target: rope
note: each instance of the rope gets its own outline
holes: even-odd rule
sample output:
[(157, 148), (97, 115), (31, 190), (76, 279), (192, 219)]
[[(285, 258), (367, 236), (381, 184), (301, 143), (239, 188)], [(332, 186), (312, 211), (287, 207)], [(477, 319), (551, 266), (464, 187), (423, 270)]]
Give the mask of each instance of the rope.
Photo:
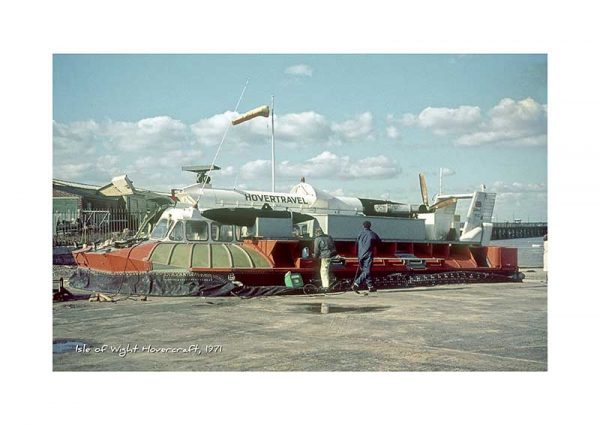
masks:
[[(209, 177), (225, 139), (229, 129), (234, 125), (229, 121), (217, 150), (212, 161), (209, 169), (206, 176)], [(234, 109), (234, 113), (237, 113), (238, 109), (247, 87), (248, 83), (249, 83), (249, 79), (247, 79), (245, 85)], [(202, 195), (208, 178), (204, 180), (201, 190)], [(196, 202), (196, 206), (198, 205), (201, 195), (199, 194)]]

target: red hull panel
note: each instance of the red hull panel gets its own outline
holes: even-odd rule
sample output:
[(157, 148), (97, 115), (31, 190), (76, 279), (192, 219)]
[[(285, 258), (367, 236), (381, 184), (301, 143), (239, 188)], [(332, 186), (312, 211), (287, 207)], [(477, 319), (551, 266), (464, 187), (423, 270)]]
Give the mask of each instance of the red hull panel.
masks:
[[(379, 247), (373, 262), (372, 271), (373, 278), (384, 277), (396, 273), (410, 274), (433, 273), (441, 273), (457, 271), (474, 272), (485, 272), (508, 276), (518, 271), (517, 248), (493, 247), (482, 247), (463, 245), (386, 242)], [(267, 267), (246, 268), (224, 267), (187, 267), (188, 272), (234, 274), (236, 279), (247, 285), (282, 285), (284, 276), (289, 271), (300, 274), (305, 282), (319, 278), (319, 260), (301, 257), (303, 248), (311, 245), (311, 241), (291, 240), (260, 240), (244, 242), (243, 247), (254, 251), (263, 259)], [(73, 252), (78, 267), (109, 273), (145, 272), (157, 269), (151, 260), (153, 251), (162, 243), (150, 241), (129, 248), (93, 251), (89, 248)], [(345, 265), (333, 265), (331, 271), (339, 279), (351, 279), (355, 277), (358, 266), (354, 242), (342, 242), (337, 244), (338, 251), (345, 259)]]
[(128, 248), (118, 249), (108, 252), (93, 252), (91, 248), (87, 248), (73, 252), (77, 266), (99, 271), (120, 273), (129, 272), (140, 272), (153, 270), (151, 262), (147, 260), (152, 250), (157, 243), (145, 243)]

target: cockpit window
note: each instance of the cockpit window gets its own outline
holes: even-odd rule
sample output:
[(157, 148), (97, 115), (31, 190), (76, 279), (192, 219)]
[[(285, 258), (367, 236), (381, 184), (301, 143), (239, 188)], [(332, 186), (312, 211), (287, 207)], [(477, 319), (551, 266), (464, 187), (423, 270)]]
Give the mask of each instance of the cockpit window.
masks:
[(213, 241), (229, 242), (233, 241), (234, 235), (234, 230), (232, 225), (219, 225), (215, 223), (211, 223), (211, 236)]
[(246, 226), (242, 226), (241, 228), (239, 240), (242, 240), (242, 238), (250, 238), (254, 236), (255, 230), (255, 226), (249, 226), (251, 227)]
[(211, 223), (211, 227), (210, 225), (211, 231), (211, 239), (214, 241), (218, 241), (220, 232), (219, 231), (219, 225), (215, 223)]
[(186, 239), (190, 241), (204, 241), (208, 240), (208, 227), (207, 222), (201, 221), (186, 221), (185, 225), (186, 235)]
[(232, 225), (221, 225), (220, 238), (221, 241), (229, 242), (233, 241), (234, 237), (234, 230)]
[(175, 241), (183, 241), (184, 237), (183, 221), (178, 221), (173, 228), (169, 236), (169, 239)]
[(159, 220), (151, 234), (150, 238), (153, 239), (163, 239), (166, 235), (168, 231), (169, 227), (168, 224), (169, 224), (167, 219), (163, 219)]

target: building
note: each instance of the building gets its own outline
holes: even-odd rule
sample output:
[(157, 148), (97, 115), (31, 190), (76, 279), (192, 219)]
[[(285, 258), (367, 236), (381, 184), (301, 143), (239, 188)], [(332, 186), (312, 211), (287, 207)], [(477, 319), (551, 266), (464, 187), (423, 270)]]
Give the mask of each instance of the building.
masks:
[(53, 179), (53, 223), (55, 223), (55, 233), (80, 232), (82, 227), (87, 226), (99, 227), (101, 223), (111, 231), (123, 228), (136, 229), (142, 218), (149, 212), (171, 202), (170, 196), (165, 193), (161, 193), (135, 188), (132, 181), (125, 175), (113, 178), (111, 182), (104, 186), (99, 186)]
[(125, 210), (131, 213), (146, 212), (171, 201), (168, 194), (133, 188), (133, 182), (126, 175), (113, 178), (111, 183), (101, 187), (99, 186), (53, 179), (53, 213), (74, 212), (88, 210)]
[(75, 215), (82, 210), (109, 210), (126, 209), (126, 205), (123, 197), (108, 197), (99, 192), (100, 186), (98, 186), (53, 179), (53, 214)]

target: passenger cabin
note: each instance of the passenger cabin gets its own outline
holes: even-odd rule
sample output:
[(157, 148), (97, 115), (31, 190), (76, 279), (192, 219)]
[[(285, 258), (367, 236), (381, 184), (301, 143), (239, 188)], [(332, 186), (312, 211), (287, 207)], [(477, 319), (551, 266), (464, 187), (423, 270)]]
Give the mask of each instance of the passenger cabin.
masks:
[(217, 223), (202, 216), (198, 210), (193, 208), (169, 208), (163, 214), (155, 226), (150, 236), (150, 240), (169, 242), (242, 242), (242, 226), (237, 226)]

